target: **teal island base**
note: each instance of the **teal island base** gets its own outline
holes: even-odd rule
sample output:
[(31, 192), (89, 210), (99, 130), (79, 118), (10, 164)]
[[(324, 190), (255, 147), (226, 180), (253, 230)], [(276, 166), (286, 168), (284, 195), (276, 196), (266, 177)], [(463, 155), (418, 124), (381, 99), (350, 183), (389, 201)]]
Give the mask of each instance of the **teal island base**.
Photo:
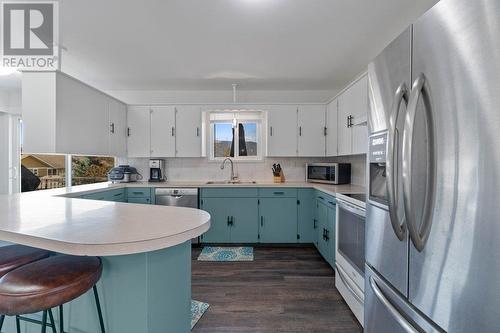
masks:
[[(146, 253), (116, 256), (103, 257), (104, 268), (102, 277), (98, 285), (98, 289), (107, 333), (185, 333), (190, 332), (191, 268), (191, 241), (179, 245), (161, 250)], [(91, 333), (100, 333), (98, 318), (93, 294), (91, 290), (86, 294), (64, 306), (64, 323), (66, 332)], [(42, 330), (39, 325), (25, 322), (21, 322), (21, 333), (38, 333)], [(5, 321), (2, 333), (16, 333), (15, 319), (9, 316)], [(58, 309), (53, 309), (57, 328), (59, 315)], [(41, 313), (28, 316), (34, 319), (41, 319)], [(46, 332), (53, 332), (49, 327)]]

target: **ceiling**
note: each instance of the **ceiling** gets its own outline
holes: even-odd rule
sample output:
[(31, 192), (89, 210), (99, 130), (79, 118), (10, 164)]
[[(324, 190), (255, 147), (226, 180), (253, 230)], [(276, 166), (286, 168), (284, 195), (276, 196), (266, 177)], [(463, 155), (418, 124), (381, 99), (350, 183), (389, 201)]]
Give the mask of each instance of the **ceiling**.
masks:
[(88, 0), (84, 1), (62, 0), (60, 4), (60, 42), (66, 48), (62, 57), (62, 70), (104, 90), (220, 90), (231, 89), (231, 83), (238, 83), (240, 89), (257, 90), (332, 90), (341, 88), (363, 71), (370, 60), (377, 54), (413, 20), (434, 4), (436, 0), (193, 0)]

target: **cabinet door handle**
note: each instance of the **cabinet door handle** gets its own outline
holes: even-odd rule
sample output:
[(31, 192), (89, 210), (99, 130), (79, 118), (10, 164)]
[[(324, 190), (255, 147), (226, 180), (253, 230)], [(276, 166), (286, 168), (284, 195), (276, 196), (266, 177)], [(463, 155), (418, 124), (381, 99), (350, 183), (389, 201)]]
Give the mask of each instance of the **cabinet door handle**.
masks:
[(175, 127), (172, 127), (171, 130), (171, 135), (172, 137), (175, 136)]
[(227, 216), (227, 225), (230, 226), (230, 216)]
[(261, 225), (263, 228), (264, 224), (264, 218), (265, 217), (261, 216)]
[(317, 229), (317, 221), (315, 218), (313, 221), (313, 229)]
[(326, 234), (325, 231), (326, 231), (323, 227), (323, 240), (326, 240)]
[(326, 239), (324, 240), (329, 241), (330, 237), (329, 236), (329, 230), (327, 229), (325, 229), (326, 235), (325, 233)]
[(231, 225), (232, 227), (234, 224), (234, 216), (231, 216), (231, 221), (230, 219)]
[(273, 128), (274, 127), (270, 126), (270, 136), (273, 136)]
[(196, 130), (196, 135), (198, 138), (200, 133), (199, 132), (199, 127), (197, 127)]
[(110, 125), (110, 131), (113, 135), (115, 132), (115, 125), (116, 124), (112, 123)]
[(303, 127), (299, 126), (299, 136), (302, 136), (302, 128)]
[(325, 125), (324, 130), (324, 136), (327, 136), (327, 128)]
[(131, 130), (129, 126), (127, 129), (127, 135), (129, 138), (131, 134)]

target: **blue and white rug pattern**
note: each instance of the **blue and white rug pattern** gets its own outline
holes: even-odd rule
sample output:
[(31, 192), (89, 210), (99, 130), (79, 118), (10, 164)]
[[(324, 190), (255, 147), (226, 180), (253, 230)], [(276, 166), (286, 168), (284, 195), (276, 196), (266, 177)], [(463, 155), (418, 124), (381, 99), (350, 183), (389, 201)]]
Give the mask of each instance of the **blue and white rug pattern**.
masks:
[(237, 261), (254, 261), (253, 247), (212, 247), (208, 246), (203, 248), (203, 249), (197, 260), (202, 261), (216, 261), (220, 262)]
[(191, 330), (193, 329), (196, 324), (206, 311), (210, 305), (207, 303), (194, 300), (191, 300)]

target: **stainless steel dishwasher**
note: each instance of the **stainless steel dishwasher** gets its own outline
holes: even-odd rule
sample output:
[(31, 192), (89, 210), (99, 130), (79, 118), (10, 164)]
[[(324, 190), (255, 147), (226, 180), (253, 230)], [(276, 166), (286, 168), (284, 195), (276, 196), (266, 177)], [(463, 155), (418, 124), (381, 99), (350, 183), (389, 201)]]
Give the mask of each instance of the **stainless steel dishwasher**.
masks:
[(198, 208), (198, 188), (155, 188), (155, 201), (156, 205), (174, 206), (183, 207)]
[[(174, 206), (181, 207), (198, 208), (198, 188), (155, 188), (155, 205)], [(200, 244), (200, 238), (198, 237), (193, 239), (192, 240), (192, 244)]]

